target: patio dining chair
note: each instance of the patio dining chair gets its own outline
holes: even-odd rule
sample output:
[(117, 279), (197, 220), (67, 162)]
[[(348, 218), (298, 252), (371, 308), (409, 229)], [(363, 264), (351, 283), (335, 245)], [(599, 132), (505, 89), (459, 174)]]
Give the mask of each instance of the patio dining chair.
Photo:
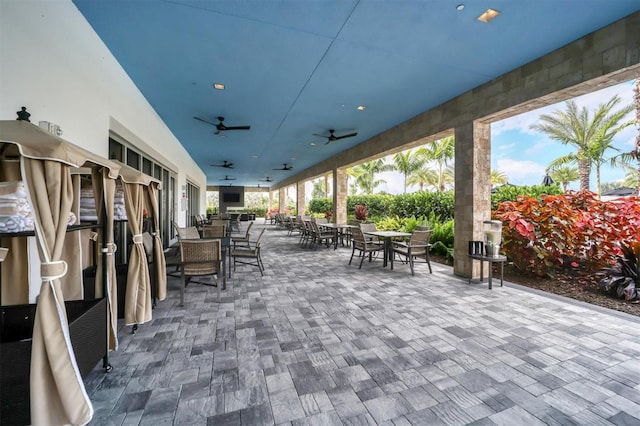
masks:
[(407, 242), (392, 242), (391, 269), (393, 269), (395, 255), (397, 254), (404, 259), (403, 263), (409, 263), (411, 274), (414, 275), (414, 259), (420, 258), (424, 258), (429, 268), (429, 272), (432, 273), (432, 269), (429, 257), (429, 252), (431, 247), (430, 240), (432, 230), (419, 231), (417, 230), (412, 233), (410, 240)]
[[(218, 285), (218, 277), (221, 270), (221, 241), (214, 239), (186, 239), (180, 241), (181, 264), (182, 276), (180, 299), (180, 306), (184, 306), (184, 295), (186, 286), (191, 282), (206, 285), (219, 287), (217, 288), (218, 301), (220, 301), (220, 285)], [(214, 281), (190, 281), (195, 277), (204, 277), (206, 276), (215, 276)]]
[(249, 222), (249, 223), (244, 235), (236, 236), (232, 236), (232, 239), (234, 248), (236, 248), (236, 246), (249, 246), (250, 232), (254, 223), (255, 222)]
[(247, 247), (232, 248), (230, 255), (233, 259), (233, 271), (235, 272), (237, 263), (254, 266), (258, 267), (262, 276), (264, 275), (264, 266), (262, 261), (260, 252), (261, 248), (260, 246), (262, 237), (265, 231), (264, 227), (260, 232), (256, 241), (252, 242), (250, 240)]
[(313, 235), (313, 242), (315, 243), (322, 244), (324, 241), (327, 247), (333, 240), (335, 236), (333, 230), (329, 230), (320, 226), (318, 220), (313, 220), (312, 218), (311, 223)]
[(377, 254), (379, 252), (384, 252), (384, 245), (379, 241), (367, 239), (360, 228), (352, 228), (352, 253), (348, 264), (350, 265), (357, 249), (361, 258), (359, 266), (360, 270), (364, 259), (368, 254), (370, 263), (373, 259), (373, 254)]
[(203, 238), (222, 238), (226, 236), (226, 225), (203, 225)]

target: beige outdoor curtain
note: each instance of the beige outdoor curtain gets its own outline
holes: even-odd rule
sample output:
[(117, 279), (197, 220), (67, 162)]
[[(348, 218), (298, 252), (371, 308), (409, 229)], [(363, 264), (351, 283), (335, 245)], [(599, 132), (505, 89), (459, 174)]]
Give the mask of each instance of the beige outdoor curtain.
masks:
[(63, 294), (60, 279), (66, 275), (66, 263), (61, 261), (67, 229), (68, 216), (73, 204), (73, 189), (70, 168), (87, 164), (107, 167), (109, 178), (114, 179), (118, 176), (119, 166), (44, 131), (36, 126), (24, 121), (0, 121), (0, 143), (13, 143), (18, 150), (21, 160), (21, 176), (27, 188), (35, 226), (35, 233), (40, 255), (42, 283), (37, 305), (32, 342), (30, 382), (31, 396), (31, 422), (35, 425), (68, 424), (81, 425), (91, 421), (93, 409), (84, 387), (70, 339)]
[(31, 199), (38, 245), (42, 262), (41, 273), (43, 281), (38, 300), (34, 324), (31, 359), (30, 391), (31, 395), (31, 420), (34, 425), (57, 424), (84, 424), (90, 421), (93, 415), (93, 408), (84, 387), (70, 339), (63, 294), (59, 279), (67, 273), (67, 264), (60, 260), (64, 244), (68, 218), (73, 198), (73, 191), (69, 166), (57, 162), (42, 160), (23, 159), (23, 177)]
[[(96, 197), (96, 210), (100, 226), (106, 228), (106, 232), (99, 233), (99, 244), (100, 250), (97, 265), (95, 287), (96, 297), (104, 297), (103, 288), (107, 288), (108, 314), (108, 347), (112, 350), (117, 350), (118, 346), (117, 330), (118, 306), (117, 286), (115, 258), (116, 247), (114, 243), (114, 227), (113, 222), (114, 212), (115, 180), (109, 177), (109, 170), (105, 168), (100, 169), (94, 168), (92, 172), (92, 184), (94, 193)], [(103, 260), (106, 264), (107, 271), (104, 275)], [(102, 280), (106, 274), (106, 286)], [(106, 226), (103, 225), (106, 220)]]
[(147, 188), (149, 202), (151, 213), (153, 231), (155, 235), (154, 254), (155, 282), (157, 293), (157, 298), (162, 301), (166, 299), (166, 287), (167, 283), (166, 276), (166, 261), (164, 253), (162, 241), (160, 237), (159, 222), (159, 213), (158, 192), (160, 188), (159, 182), (152, 182)]

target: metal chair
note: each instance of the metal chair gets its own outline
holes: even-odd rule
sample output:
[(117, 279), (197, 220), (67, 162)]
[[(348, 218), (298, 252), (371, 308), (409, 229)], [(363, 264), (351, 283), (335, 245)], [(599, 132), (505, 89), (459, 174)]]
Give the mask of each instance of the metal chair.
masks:
[(414, 231), (409, 241), (407, 242), (393, 242), (392, 244), (391, 269), (393, 269), (395, 254), (398, 254), (404, 257), (404, 262), (409, 264), (412, 276), (414, 274), (414, 258), (424, 257), (429, 268), (429, 272), (432, 273), (432, 269), (429, 257), (429, 253), (431, 246), (430, 241), (432, 230), (427, 230), (425, 231)]
[(249, 246), (250, 232), (254, 222), (249, 222), (249, 224), (245, 232), (245, 236), (232, 236), (232, 239), (234, 248), (236, 248), (236, 246)]
[(218, 287), (217, 291), (218, 297), (218, 301), (220, 301), (220, 285), (218, 285), (218, 276), (221, 270), (221, 241), (214, 239), (194, 239), (190, 240), (186, 239), (180, 241), (181, 262), (182, 266), (181, 271), (182, 281), (180, 297), (180, 306), (184, 306), (184, 293), (187, 285), (193, 277), (216, 276), (214, 283), (201, 281), (192, 281), (200, 284)]
[(264, 275), (264, 266), (261, 259), (260, 249), (261, 240), (265, 230), (264, 227), (260, 232), (256, 242), (248, 242), (248, 247), (233, 248), (230, 254), (233, 259), (233, 269), (235, 272), (237, 263), (255, 266), (258, 267), (262, 276)]
[(352, 228), (352, 253), (348, 264), (350, 265), (357, 249), (361, 258), (359, 266), (360, 270), (364, 259), (367, 254), (369, 255), (369, 262), (373, 261), (373, 253), (384, 252), (384, 246), (381, 242), (367, 239), (360, 228)]

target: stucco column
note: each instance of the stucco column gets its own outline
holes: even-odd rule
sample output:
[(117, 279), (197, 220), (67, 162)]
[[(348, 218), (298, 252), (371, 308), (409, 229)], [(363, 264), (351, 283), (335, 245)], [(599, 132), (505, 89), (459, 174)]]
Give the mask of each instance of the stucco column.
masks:
[(455, 206), (454, 213), (455, 219), (454, 242), (454, 271), (455, 275), (479, 277), (479, 262), (474, 262), (472, 271), (472, 263), (467, 256), (469, 240), (483, 240), (482, 226), (484, 220), (491, 219), (491, 185), (490, 180), (491, 158), (491, 143), (490, 124), (478, 122), (471, 122), (455, 128)]
[(273, 206), (273, 190), (272, 192), (269, 188), (268, 195), (269, 199), (268, 200), (268, 210), (271, 210)]
[(279, 201), (278, 199), (279, 207), (279, 212), (282, 213), (284, 212), (285, 204), (286, 202), (285, 189), (286, 188), (283, 187), (279, 188)]
[(305, 201), (306, 203), (305, 196), (305, 181), (300, 181), (296, 183), (297, 197), (297, 202), (296, 206), (297, 214), (300, 215), (304, 215), (305, 213), (305, 206), (306, 208)]
[(334, 223), (343, 224), (347, 222), (347, 206), (348, 184), (348, 177), (346, 172), (346, 168), (333, 168), (333, 209)]

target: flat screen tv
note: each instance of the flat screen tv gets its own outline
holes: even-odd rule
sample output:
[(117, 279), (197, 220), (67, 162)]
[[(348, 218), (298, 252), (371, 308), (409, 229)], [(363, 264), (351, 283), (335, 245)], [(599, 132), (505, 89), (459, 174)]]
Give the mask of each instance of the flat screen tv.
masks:
[(228, 192), (230, 193), (223, 193), (223, 202), (228, 203), (239, 203), (240, 201), (240, 194), (238, 193), (232, 193)]

